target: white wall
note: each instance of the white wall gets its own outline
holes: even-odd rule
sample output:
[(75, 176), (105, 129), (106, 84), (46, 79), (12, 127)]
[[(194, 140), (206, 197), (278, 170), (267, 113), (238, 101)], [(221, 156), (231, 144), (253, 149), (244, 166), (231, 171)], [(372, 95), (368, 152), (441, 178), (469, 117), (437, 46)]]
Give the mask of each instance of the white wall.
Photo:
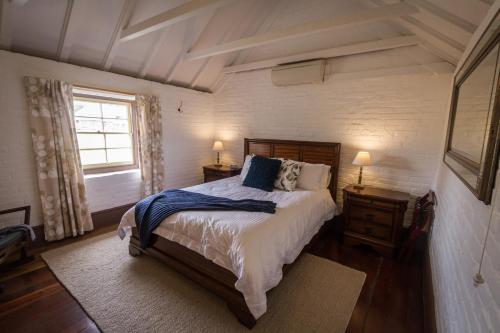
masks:
[[(364, 168), (364, 183), (393, 189), (407, 191), (414, 195), (421, 195), (431, 188), (442, 152), (440, 142), (445, 126), (447, 98), (452, 75), (434, 75), (414, 73), (391, 75), (392, 69), (381, 71), (374, 77), (359, 75), (352, 79), (330, 77), (323, 85), (304, 85), (285, 87), (274, 87), (271, 82), (270, 71), (266, 70), (236, 74), (215, 97), (216, 136), (223, 140), (229, 151), (223, 152), (223, 161), (241, 163), (243, 156), (243, 137), (252, 137), (340, 142), (342, 146), (338, 200), (341, 204), (342, 188), (348, 184), (356, 182), (359, 169), (350, 164), (358, 150), (369, 150), (374, 158), (375, 166)], [(369, 61), (367, 56), (359, 57), (358, 63)], [(390, 67), (390, 61), (385, 65)]]
[[(438, 203), (430, 247), (431, 262), (437, 317), (438, 332), (500, 332), (500, 194), (498, 190), (500, 183), (500, 173), (497, 172), (493, 203), (488, 206), (479, 201), (443, 162), (440, 163), (435, 185)], [(490, 11), (473, 36), (458, 66), (463, 62), (483, 31), (500, 7), (500, 0), (492, 5)], [(487, 244), (482, 271), (485, 283), (477, 287), (473, 286), (473, 276), (477, 272), (490, 216), (491, 218), (491, 229)], [(443, 134), (442, 144), (443, 150), (445, 137)]]
[[(213, 159), (211, 148), (213, 133), (213, 117), (212, 96), (208, 94), (100, 71), (17, 54), (0, 50), (0, 210), (22, 205), (31, 205), (33, 212), (31, 221), (32, 225), (42, 224), (37, 182), (35, 171), (30, 130), (29, 114), (24, 93), (23, 76), (33, 76), (60, 79), (76, 84), (135, 93), (155, 94), (160, 98), (163, 116), (166, 187), (182, 187), (202, 182), (202, 165), (212, 163)], [(138, 201), (140, 194), (140, 176), (138, 172), (127, 172), (105, 177), (91, 177), (86, 179), (88, 199), (92, 212)], [(177, 104), (183, 100), (183, 113), (177, 113)]]

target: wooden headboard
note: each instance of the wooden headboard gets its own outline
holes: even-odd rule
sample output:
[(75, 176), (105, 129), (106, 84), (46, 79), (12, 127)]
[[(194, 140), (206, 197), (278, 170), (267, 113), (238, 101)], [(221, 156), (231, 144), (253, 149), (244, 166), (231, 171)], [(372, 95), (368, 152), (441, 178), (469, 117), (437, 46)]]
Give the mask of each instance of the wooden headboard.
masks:
[(301, 141), (285, 140), (263, 139), (254, 139), (244, 138), (244, 155), (253, 154), (268, 157), (278, 157), (310, 163), (323, 164), (331, 166), (331, 171), (332, 177), (329, 185), (329, 189), (334, 200), (336, 200), (341, 145), (340, 143)]

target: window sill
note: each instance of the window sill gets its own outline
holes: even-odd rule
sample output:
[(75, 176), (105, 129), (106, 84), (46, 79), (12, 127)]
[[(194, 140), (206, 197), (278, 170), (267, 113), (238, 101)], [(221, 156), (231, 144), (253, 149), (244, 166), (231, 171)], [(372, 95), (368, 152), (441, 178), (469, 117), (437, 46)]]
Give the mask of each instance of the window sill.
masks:
[(138, 167), (137, 169), (133, 169), (121, 171), (110, 172), (96, 173), (92, 174), (88, 174), (84, 175), (84, 179), (89, 179), (98, 178), (107, 177), (115, 175), (128, 174), (140, 174), (140, 170)]

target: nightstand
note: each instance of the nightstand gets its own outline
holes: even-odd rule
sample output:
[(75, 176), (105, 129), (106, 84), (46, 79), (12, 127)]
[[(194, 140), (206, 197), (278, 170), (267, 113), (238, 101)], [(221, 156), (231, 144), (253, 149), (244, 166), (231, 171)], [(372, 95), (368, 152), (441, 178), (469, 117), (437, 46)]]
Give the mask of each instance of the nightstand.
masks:
[(241, 171), (241, 167), (233, 168), (225, 165), (219, 166), (212, 165), (208, 165), (203, 167), (204, 179), (204, 183), (217, 180), (234, 176), (239, 175)]
[(349, 245), (365, 244), (369, 245), (384, 256), (393, 257), (397, 249), (400, 245), (404, 216), (410, 196), (408, 193), (395, 191), (373, 187), (365, 187), (359, 190), (355, 189), (353, 185), (343, 188), (344, 198), (344, 204), (343, 209), (345, 222), (344, 235), (344, 242)]

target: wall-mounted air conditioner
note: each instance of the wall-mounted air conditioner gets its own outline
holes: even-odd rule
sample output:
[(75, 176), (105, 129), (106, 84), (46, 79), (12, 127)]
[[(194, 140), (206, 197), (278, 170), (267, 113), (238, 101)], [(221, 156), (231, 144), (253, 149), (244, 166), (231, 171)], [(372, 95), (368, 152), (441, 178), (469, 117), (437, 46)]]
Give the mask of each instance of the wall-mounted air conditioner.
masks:
[(326, 60), (322, 59), (318, 60), (314, 60), (276, 66), (272, 68), (271, 75), (272, 82), (276, 86), (284, 86), (314, 83), (322, 83), (324, 78)]

